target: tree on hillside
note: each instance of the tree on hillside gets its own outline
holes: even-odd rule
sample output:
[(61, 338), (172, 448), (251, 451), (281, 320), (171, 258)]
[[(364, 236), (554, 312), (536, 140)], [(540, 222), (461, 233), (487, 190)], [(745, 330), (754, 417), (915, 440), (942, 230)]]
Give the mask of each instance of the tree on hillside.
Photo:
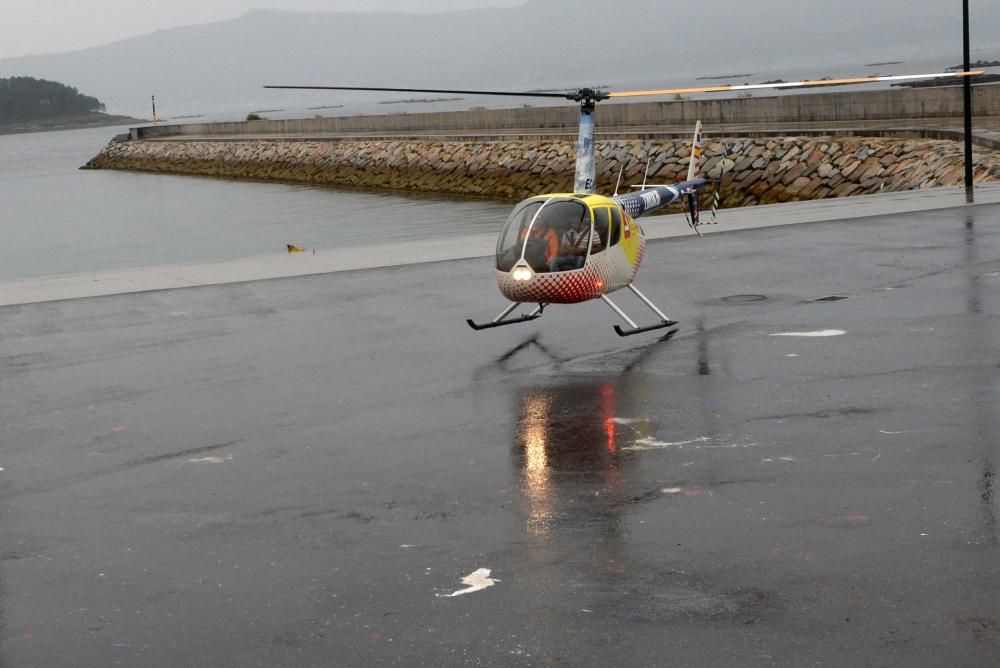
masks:
[(106, 106), (96, 98), (80, 94), (77, 89), (56, 82), (25, 77), (13, 77), (5, 79), (0, 78), (0, 124), (83, 118), (97, 112), (104, 112)]

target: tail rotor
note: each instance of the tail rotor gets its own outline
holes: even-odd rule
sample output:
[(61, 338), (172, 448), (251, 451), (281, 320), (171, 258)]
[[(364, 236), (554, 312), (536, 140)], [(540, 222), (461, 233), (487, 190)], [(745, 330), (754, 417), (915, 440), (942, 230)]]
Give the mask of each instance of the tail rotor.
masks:
[(721, 205), (721, 192), (724, 179), (727, 172), (728, 148), (723, 142), (723, 158), (720, 164), (720, 172), (718, 180), (715, 183), (715, 187), (713, 191), (712, 198), (711, 220), (709, 224), (718, 224), (717, 212)]
[[(705, 179), (714, 183), (711, 199), (712, 203), (709, 221), (703, 222), (700, 217), (700, 210), (697, 192), (693, 190), (685, 193), (683, 200), (685, 218), (688, 224), (698, 235), (702, 236), (699, 226), (709, 224), (718, 224), (718, 211), (721, 206), (721, 191), (724, 179), (727, 172), (728, 148), (723, 143), (723, 159), (720, 165), (719, 179)], [(695, 178), (700, 178), (701, 162), (701, 148), (700, 141), (701, 127), (699, 122), (696, 132), (696, 139), (692, 151), (691, 164), (689, 168), (689, 179), (693, 173)]]

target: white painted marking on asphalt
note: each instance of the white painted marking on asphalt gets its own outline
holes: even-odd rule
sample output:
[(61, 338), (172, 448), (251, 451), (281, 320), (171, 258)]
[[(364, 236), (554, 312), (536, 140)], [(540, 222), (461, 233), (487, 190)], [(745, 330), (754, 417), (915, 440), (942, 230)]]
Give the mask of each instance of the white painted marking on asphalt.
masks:
[(666, 442), (658, 441), (650, 437), (646, 437), (633, 442), (631, 445), (623, 447), (622, 450), (635, 451), (662, 449), (674, 447), (680, 447), (697, 443), (704, 443), (713, 440), (709, 437), (704, 436), (689, 440), (677, 442)]
[(771, 336), (794, 337), (829, 337), (838, 336), (846, 334), (847, 331), (835, 329), (830, 329), (826, 330), (822, 330), (805, 332), (784, 332), (771, 334)]
[(233, 455), (229, 455), (225, 457), (214, 457), (216, 456), (209, 457), (188, 459), (187, 461), (190, 463), (223, 463), (229, 461), (233, 459)]
[(439, 597), (452, 597), (483, 590), (496, 584), (500, 580), (490, 578), (491, 569), (485, 568), (480, 568), (468, 575), (462, 578), (462, 584), (470, 585), (464, 589), (457, 590), (450, 594), (435, 594)]

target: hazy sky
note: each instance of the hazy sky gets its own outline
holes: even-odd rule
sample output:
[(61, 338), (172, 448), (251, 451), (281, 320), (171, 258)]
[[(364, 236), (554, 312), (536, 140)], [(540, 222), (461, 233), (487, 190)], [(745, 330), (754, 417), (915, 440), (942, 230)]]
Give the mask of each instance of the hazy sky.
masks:
[[(529, 0), (0, 0), (0, 58), (62, 52), (97, 46), (163, 29), (233, 19), (252, 9), (273, 9), (307, 11), (365, 11), (436, 12), (484, 7), (511, 7), (525, 4)], [(705, 16), (700, 30), (711, 31), (715, 25), (725, 28), (733, 8), (761, 15), (760, 25), (746, 25), (748, 30), (772, 30), (783, 24), (774, 20), (776, 15), (787, 21), (789, 12), (798, 17), (796, 27), (816, 28), (814, 19), (810, 27), (809, 16), (820, 16), (843, 27), (871, 20), (873, 15), (897, 17), (901, 26), (914, 19), (914, 15), (929, 7), (953, 6), (960, 28), (961, 0), (650, 0), (645, 6), (668, 15), (671, 10), (698, 6)], [(564, 6), (567, 11), (591, 0), (547, 0), (552, 7)], [(974, 23), (974, 38), (995, 37), (993, 28)], [(973, 16), (987, 6), (992, 6), (1000, 0), (971, 0)], [(664, 40), (670, 38), (670, 26), (665, 26)], [(613, 7), (615, 0), (606, 0)]]
[(505, 7), (521, 5), (527, 0), (0, 0), (0, 58), (67, 51), (99, 45), (163, 29), (230, 19), (256, 8), (315, 11), (380, 11), (432, 12), (483, 7)]

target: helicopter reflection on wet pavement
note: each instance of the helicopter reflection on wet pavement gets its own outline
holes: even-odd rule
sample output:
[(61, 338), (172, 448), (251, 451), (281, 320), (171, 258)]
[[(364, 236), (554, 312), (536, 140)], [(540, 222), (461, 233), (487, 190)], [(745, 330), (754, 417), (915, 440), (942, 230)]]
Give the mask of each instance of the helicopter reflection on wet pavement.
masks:
[[(527, 529), (533, 535), (545, 535), (570, 509), (566, 505), (606, 490), (612, 490), (620, 486), (622, 461), (618, 450), (614, 384), (608, 381), (599, 381), (593, 384), (575, 384), (559, 387), (521, 389), (517, 396), (519, 416), (516, 427), (514, 457), (521, 471), (522, 489), (529, 506)], [(570, 481), (579, 493), (567, 499), (553, 489), (565, 480)]]
[[(649, 480), (650, 472), (640, 470), (637, 444), (657, 442), (653, 420), (633, 415), (639, 406), (648, 404), (651, 391), (638, 367), (674, 334), (673, 330), (665, 336), (619, 358), (605, 374), (566, 374), (543, 383), (515, 386), (511, 397), (513, 422), (511, 454), (525, 507), (523, 513), (524, 529), (529, 536), (544, 538), (562, 529), (601, 526), (601, 539), (620, 534), (623, 509), (657, 496), (676, 485), (676, 480)], [(533, 336), (502, 355), (495, 364), (502, 368), (528, 347), (542, 351), (555, 365), (565, 362)], [(661, 469), (655, 476), (670, 475)], [(659, 425), (663, 431), (669, 431), (669, 425)], [(707, 416), (695, 416), (699, 423)], [(693, 428), (685, 422), (683, 429)]]

